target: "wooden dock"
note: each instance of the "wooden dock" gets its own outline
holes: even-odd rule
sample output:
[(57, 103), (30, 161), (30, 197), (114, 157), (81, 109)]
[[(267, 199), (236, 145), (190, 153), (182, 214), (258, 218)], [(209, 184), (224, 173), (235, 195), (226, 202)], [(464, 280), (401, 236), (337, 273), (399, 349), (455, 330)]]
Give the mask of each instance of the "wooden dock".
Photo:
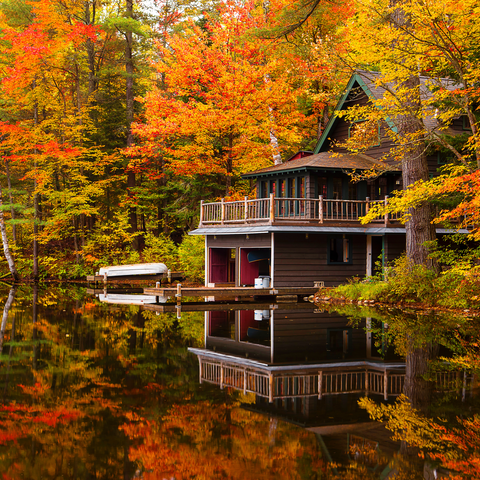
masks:
[(87, 282), (95, 283), (101, 283), (122, 284), (134, 282), (138, 283), (147, 281), (150, 282), (170, 282), (175, 281), (182, 280), (186, 277), (183, 272), (170, 272), (170, 274), (148, 275), (143, 275), (110, 277), (106, 277), (106, 278), (102, 275), (91, 275), (86, 277)]
[(278, 298), (292, 296), (307, 296), (315, 294), (318, 290), (317, 286), (307, 287), (287, 287), (265, 288), (243, 287), (188, 287), (182, 288), (181, 284), (177, 284), (176, 288), (168, 287), (144, 288), (144, 294), (167, 297), (177, 297), (177, 301), (183, 297), (204, 297), (229, 298), (267, 296)]

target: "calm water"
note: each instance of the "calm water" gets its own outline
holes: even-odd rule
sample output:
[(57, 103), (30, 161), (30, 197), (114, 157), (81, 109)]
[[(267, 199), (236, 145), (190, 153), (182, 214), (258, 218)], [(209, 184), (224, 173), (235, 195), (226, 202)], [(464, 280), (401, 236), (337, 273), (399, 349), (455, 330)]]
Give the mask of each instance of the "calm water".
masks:
[[(173, 305), (154, 307), (105, 303), (84, 288), (72, 286), (22, 287), (11, 293), (7, 287), (0, 292), (4, 312), (0, 337), (0, 479), (233, 479), (436, 478), (440, 478), (453, 464), (422, 459), (415, 448), (392, 438), (392, 433), (371, 419), (357, 403), (366, 394), (379, 405), (392, 405), (404, 388), (424, 389), (421, 379), (412, 386), (410, 367), (421, 359), (414, 339), (423, 335), (419, 326), (426, 321), (405, 313), (389, 320), (369, 311), (361, 313), (353, 324), (346, 316), (303, 303), (294, 308), (266, 303), (242, 311), (233, 306), (207, 312), (197, 311), (198, 305), (183, 306), (180, 313)], [(414, 403), (425, 419), (442, 417), (445, 427), (459, 417), (472, 418), (477, 410), (475, 391), (476, 381), (470, 370), (458, 368), (430, 377), (431, 395), (419, 394)], [(461, 348), (458, 319), (445, 321), (441, 331), (429, 330), (428, 344), (435, 344), (435, 356), (466, 354)], [(426, 427), (412, 418), (412, 427), (421, 438)], [(465, 448), (469, 456), (480, 450), (476, 444)], [(475, 472), (460, 478), (477, 478)], [(471, 425), (470, 437), (478, 431)], [(409, 326), (403, 320), (410, 315)]]

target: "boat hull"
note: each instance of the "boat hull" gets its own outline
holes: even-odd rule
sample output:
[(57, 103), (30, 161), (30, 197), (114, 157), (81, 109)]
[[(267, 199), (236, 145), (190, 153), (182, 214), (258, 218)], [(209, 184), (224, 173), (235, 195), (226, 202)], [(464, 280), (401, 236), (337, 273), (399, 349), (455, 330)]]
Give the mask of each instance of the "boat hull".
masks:
[(161, 263), (147, 263), (143, 264), (121, 265), (118, 266), (102, 267), (96, 275), (102, 276), (106, 276), (107, 278), (114, 277), (136, 276), (151, 275), (157, 275), (164, 274), (168, 272), (168, 268), (165, 264)]

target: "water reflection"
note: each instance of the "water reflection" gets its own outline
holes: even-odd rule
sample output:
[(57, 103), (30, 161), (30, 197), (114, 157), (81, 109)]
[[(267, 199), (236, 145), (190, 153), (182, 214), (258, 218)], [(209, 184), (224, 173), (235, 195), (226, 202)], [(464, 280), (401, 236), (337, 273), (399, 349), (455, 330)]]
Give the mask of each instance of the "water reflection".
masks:
[[(131, 305), (101, 302), (82, 288), (70, 286), (33, 289), (19, 287), (12, 302), (8, 289), (1, 292), (4, 308), (1, 330), (3, 341), (0, 356), (0, 472), (5, 478), (140, 479), (177, 479), (204, 478), (252, 479), (391, 478), (394, 472), (407, 472), (402, 478), (424, 478), (425, 463), (416, 454), (408, 458), (402, 451), (401, 439), (392, 440), (390, 432), (371, 420), (366, 410), (358, 408), (358, 400), (366, 395), (377, 404), (391, 406), (402, 390), (405, 379), (405, 365), (391, 341), (392, 323), (385, 329), (385, 321), (366, 314), (354, 327), (346, 316), (325, 312), (306, 302), (293, 307), (268, 303), (248, 304), (244, 310), (237, 304), (207, 304), (197, 301), (179, 306), (172, 304)], [(452, 371), (435, 381), (434, 391), (445, 385), (449, 392), (450, 417), (470, 407), (474, 413), (472, 374)], [(454, 401), (463, 397), (465, 401), (459, 410)], [(419, 413), (410, 417), (414, 423), (422, 418)], [(391, 419), (398, 411), (387, 411)]]

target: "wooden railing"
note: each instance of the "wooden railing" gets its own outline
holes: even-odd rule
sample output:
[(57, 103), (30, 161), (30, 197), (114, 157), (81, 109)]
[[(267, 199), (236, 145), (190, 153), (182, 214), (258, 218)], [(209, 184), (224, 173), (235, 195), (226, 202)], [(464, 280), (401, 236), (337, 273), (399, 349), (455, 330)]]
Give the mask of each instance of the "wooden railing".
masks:
[[(367, 198), (363, 200), (350, 200), (326, 199), (321, 196), (315, 199), (299, 198), (281, 198), (270, 195), (271, 197), (251, 200), (246, 197), (241, 201), (227, 202), (223, 200), (219, 202), (211, 203), (201, 202), (200, 227), (205, 226), (223, 225), (269, 224), (291, 222), (304, 222), (321, 224), (343, 222), (360, 223), (361, 217), (365, 216), (373, 206), (380, 203), (385, 205), (388, 201), (388, 197), (383, 200), (374, 201)], [(387, 214), (374, 218), (370, 223), (382, 223), (386, 226), (393, 222), (398, 223), (401, 214)]]

